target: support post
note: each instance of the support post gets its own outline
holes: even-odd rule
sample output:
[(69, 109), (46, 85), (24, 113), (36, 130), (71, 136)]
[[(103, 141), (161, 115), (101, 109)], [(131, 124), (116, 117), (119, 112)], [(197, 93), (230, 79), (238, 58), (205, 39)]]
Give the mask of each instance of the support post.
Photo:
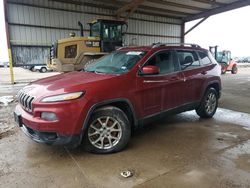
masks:
[(183, 21), (181, 25), (181, 43), (185, 43), (185, 22)]
[(6, 36), (7, 42), (8, 52), (9, 62), (10, 76), (11, 80), (11, 84), (15, 84), (14, 77), (13, 66), (12, 53), (10, 41), (9, 30), (8, 18), (7, 15), (8, 15), (7, 12), (7, 1), (5, 0), (3, 2), (4, 8), (5, 24)]

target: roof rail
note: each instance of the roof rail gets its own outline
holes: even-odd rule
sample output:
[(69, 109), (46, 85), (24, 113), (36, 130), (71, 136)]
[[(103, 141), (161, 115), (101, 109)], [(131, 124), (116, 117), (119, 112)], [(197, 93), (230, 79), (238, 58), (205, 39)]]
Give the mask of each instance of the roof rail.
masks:
[(186, 43), (165, 43), (157, 42), (159, 43), (154, 43), (152, 44), (153, 48), (159, 47), (162, 46), (188, 46), (196, 48), (202, 48), (200, 46), (196, 44)]

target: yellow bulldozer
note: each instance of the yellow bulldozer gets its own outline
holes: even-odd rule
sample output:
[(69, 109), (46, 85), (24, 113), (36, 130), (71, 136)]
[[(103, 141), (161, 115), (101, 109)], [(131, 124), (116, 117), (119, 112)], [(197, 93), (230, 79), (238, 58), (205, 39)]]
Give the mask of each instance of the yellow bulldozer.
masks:
[(83, 26), (80, 21), (79, 23), (81, 36), (75, 36), (75, 33), (71, 33), (69, 38), (60, 39), (55, 43), (51, 46), (49, 58), (46, 63), (48, 67), (56, 71), (61, 72), (66, 72), (82, 70), (86, 65), (90, 63), (108, 53), (109, 53), (117, 48), (122, 47), (123, 43), (123, 37), (124, 33), (127, 29), (127, 22), (120, 20), (97, 19), (89, 23), (90, 27), (90, 36), (83, 36)]

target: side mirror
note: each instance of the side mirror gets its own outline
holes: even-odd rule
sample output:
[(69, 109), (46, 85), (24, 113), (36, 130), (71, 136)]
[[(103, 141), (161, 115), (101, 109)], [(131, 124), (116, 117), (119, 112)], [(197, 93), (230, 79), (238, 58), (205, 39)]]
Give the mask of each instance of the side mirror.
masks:
[(160, 73), (160, 71), (159, 67), (151, 65), (146, 65), (148, 66), (144, 66), (141, 70), (141, 74), (144, 75), (155, 75)]

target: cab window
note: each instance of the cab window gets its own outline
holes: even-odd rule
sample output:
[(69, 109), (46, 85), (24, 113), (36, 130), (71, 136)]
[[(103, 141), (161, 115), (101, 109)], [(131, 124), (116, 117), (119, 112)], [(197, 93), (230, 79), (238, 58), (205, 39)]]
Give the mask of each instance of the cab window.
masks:
[(122, 40), (122, 26), (120, 25), (107, 24), (103, 24), (103, 39), (105, 40), (120, 41)]
[(100, 22), (98, 22), (93, 24), (92, 23), (90, 30), (90, 35), (93, 37), (100, 37)]
[(65, 49), (65, 58), (75, 58), (77, 55), (77, 45), (69, 45), (71, 46), (66, 46)]

